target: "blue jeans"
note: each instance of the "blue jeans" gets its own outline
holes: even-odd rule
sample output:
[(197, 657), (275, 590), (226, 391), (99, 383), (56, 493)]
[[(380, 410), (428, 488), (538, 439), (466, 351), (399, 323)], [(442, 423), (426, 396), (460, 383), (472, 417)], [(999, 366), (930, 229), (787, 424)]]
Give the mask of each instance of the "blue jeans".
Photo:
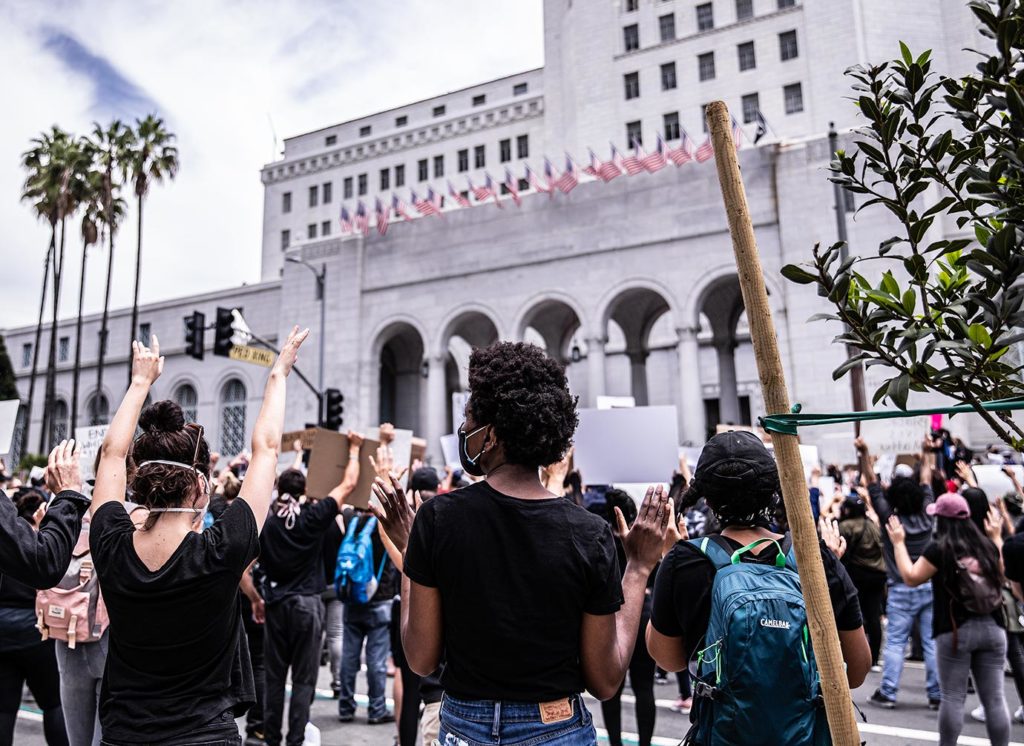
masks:
[(440, 730), (438, 739), (443, 746), (533, 746), (538, 743), (547, 746), (596, 746), (596, 734), (591, 716), (579, 695), (570, 696), (564, 718), (559, 712), (558, 722), (543, 723), (540, 706), (534, 703), (499, 702), (484, 700), (460, 700), (444, 695), (440, 712)]
[(918, 627), (924, 653), (927, 691), (929, 699), (939, 700), (941, 696), (936, 665), (935, 642), (932, 635), (933, 597), (930, 583), (913, 588), (901, 583), (890, 585), (886, 610), (888, 621), (883, 658), (883, 674), (880, 689), (882, 695), (892, 700), (896, 699), (904, 663), (907, 644), (914, 626)]
[(105, 633), (98, 641), (81, 644), (70, 650), (66, 642), (58, 640), (55, 648), (60, 680), (61, 699), (69, 741), (76, 746), (99, 745), (101, 741), (101, 729), (98, 714), (98, 702), (108, 649), (109, 635)]
[(339, 700), (339, 716), (349, 716), (355, 713), (355, 686), (364, 640), (366, 644), (366, 660), (369, 704), (368, 717), (372, 719), (385, 716), (388, 712), (385, 698), (386, 676), (386, 663), (390, 650), (390, 623), (392, 600), (362, 606), (353, 604), (345, 605), (341, 673), (341, 688)]

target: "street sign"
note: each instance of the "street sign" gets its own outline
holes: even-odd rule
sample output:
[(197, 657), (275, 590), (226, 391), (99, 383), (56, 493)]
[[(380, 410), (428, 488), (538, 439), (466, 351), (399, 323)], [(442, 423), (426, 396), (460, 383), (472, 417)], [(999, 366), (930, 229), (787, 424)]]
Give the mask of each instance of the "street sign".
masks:
[(233, 345), (229, 352), (228, 357), (231, 359), (254, 364), (266, 367), (273, 367), (276, 356), (272, 351), (247, 345)]

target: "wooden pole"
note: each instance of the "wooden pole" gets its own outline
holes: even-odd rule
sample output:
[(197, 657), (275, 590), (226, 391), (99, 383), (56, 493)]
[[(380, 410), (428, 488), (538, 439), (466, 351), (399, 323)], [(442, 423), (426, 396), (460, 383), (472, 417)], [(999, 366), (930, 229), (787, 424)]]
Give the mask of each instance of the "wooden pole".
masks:
[[(814, 652), (819, 672), (832, 741), (835, 746), (859, 746), (860, 740), (854, 716), (835, 620), (821, 558), (797, 437), (773, 433), (772, 439), (779, 468), (783, 497), (793, 542)], [(730, 114), (724, 102), (716, 101), (707, 106), (707, 119), (714, 147), (719, 179), (733, 245), (738, 273), (766, 409), (769, 414), (789, 413), (790, 406), (784, 373), (758, 251), (734, 144)]]

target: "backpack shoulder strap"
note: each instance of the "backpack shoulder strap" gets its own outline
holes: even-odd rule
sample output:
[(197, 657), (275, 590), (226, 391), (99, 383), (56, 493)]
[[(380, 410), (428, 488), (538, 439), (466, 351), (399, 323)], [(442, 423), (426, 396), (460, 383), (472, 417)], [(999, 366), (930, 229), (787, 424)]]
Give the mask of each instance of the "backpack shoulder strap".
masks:
[(359, 534), (359, 539), (361, 540), (367, 536), (372, 536), (372, 532), (376, 530), (377, 523), (377, 519), (375, 516), (371, 516), (364, 525)]
[(780, 543), (780, 551), (785, 557), (785, 566), (789, 569), (795, 572), (797, 571), (796, 558), (791, 535), (788, 531), (784, 536)]
[(706, 556), (716, 569), (722, 569), (731, 565), (731, 553), (721, 546), (715, 536), (705, 536), (700, 538), (689, 540), (689, 543), (697, 548), (700, 552)]

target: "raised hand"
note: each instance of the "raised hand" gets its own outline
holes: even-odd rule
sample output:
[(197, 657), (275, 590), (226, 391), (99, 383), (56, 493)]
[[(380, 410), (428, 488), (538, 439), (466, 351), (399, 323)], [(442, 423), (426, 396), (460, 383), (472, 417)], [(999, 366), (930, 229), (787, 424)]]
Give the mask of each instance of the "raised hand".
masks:
[(387, 445), (382, 443), (376, 450), (376, 458), (372, 454), (369, 458), (377, 476), (386, 482), (391, 474), (395, 474), (400, 481), (408, 470), (407, 466), (398, 471), (395, 470), (394, 458), (392, 449)]
[(132, 372), (132, 383), (150, 386), (157, 380), (163, 371), (164, 363), (164, 357), (160, 356), (160, 348), (157, 334), (152, 334), (152, 349), (137, 341), (133, 341), (132, 346), (133, 353)]
[(846, 540), (839, 531), (837, 521), (823, 516), (819, 518), (819, 531), (824, 542), (837, 559), (841, 559), (847, 550), (847, 544)]
[(686, 526), (685, 515), (680, 513), (677, 519), (674, 516), (674, 500), (669, 497), (668, 504), (668, 509), (670, 517), (666, 529), (665, 541), (663, 551), (663, 556), (669, 552), (676, 543), (689, 539), (688, 531)]
[(659, 484), (655, 487), (649, 487), (639, 509), (637, 518), (632, 526), (627, 531), (625, 518), (617, 506), (615, 512), (619, 535), (622, 539), (627, 561), (635, 563), (649, 573), (661, 558), (669, 521), (673, 519), (669, 509), (668, 497), (663, 485)]
[(47, 488), (51, 493), (56, 494), (64, 490), (82, 491), (82, 481), (80, 471), (80, 444), (73, 440), (63, 440), (49, 454), (45, 477), (45, 481)]
[(389, 474), (387, 481), (378, 476), (372, 486), (372, 490), (381, 507), (370, 503), (370, 509), (377, 518), (388, 537), (395, 546), (399, 553), (404, 554), (411, 531), (415, 514), (415, 506), (410, 505), (399, 480), (394, 474)]
[(991, 505), (984, 521), (984, 527), (986, 535), (995, 543), (1000, 543), (1002, 538), (1002, 533), (1003, 517), (997, 506)]
[(892, 515), (889, 519), (887, 525), (888, 534), (893, 545), (904, 544), (907, 533), (897, 515)]
[(301, 345), (309, 335), (309, 328), (301, 331), (297, 325), (292, 328), (273, 367), (272, 371), (287, 377), (291, 371), (297, 359), (298, 350)]

